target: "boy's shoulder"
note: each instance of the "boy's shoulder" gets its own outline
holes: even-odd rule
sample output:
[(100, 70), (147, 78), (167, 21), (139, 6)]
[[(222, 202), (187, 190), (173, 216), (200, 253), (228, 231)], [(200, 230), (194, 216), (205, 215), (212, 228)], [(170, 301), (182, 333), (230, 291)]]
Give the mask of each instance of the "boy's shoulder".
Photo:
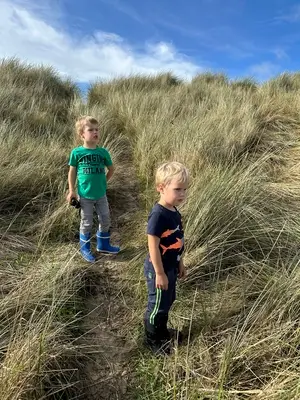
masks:
[(181, 216), (181, 215), (177, 209), (176, 208), (176, 212), (172, 211), (169, 210), (162, 206), (158, 203), (156, 203), (152, 208), (149, 214), (149, 218), (155, 215), (157, 218), (172, 219), (178, 217), (178, 215)]
[(109, 153), (109, 150), (108, 152), (107, 148), (99, 146), (97, 146), (97, 150), (101, 152)]
[(159, 203), (155, 203), (151, 210), (150, 211), (149, 215), (152, 215), (154, 213), (163, 214), (164, 210), (162, 206), (159, 205)]
[(85, 148), (82, 147), (84, 146), (76, 146), (78, 147), (74, 147), (71, 151), (73, 153), (75, 153), (80, 151)]

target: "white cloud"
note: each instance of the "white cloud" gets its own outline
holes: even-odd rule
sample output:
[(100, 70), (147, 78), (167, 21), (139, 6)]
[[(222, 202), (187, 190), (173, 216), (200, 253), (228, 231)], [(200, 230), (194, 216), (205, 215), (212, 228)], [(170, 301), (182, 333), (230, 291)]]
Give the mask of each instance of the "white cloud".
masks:
[(148, 49), (149, 53), (158, 58), (167, 61), (175, 60), (176, 58), (176, 51), (174, 47), (170, 44), (168, 44), (164, 42), (160, 42), (155, 44), (150, 44), (148, 45)]
[(100, 31), (102, 32), (95, 32), (94, 36), (97, 42), (98, 41), (100, 43), (110, 43), (108, 42), (115, 43), (119, 43), (124, 41), (123, 38), (118, 35), (113, 33), (106, 32)]
[(279, 73), (280, 69), (280, 66), (276, 64), (269, 62), (266, 62), (268, 61), (253, 65), (248, 69), (247, 73), (251, 75), (256, 79), (259, 81), (263, 81), (266, 80)]
[(46, 0), (41, 7), (34, 7), (24, 0), (0, 0), (1, 7), (0, 20), (0, 58), (7, 57), (17, 57), (26, 62), (37, 64), (51, 65), (61, 73), (69, 76), (77, 81), (86, 82), (99, 78), (110, 78), (114, 76), (127, 75), (136, 73), (149, 74), (166, 71), (172, 71), (175, 75), (185, 78), (189, 78), (202, 71), (201, 66), (195, 64), (183, 54), (179, 52), (169, 43), (161, 42), (153, 44), (146, 44), (142, 50), (138, 50), (127, 42), (121, 37), (113, 33), (98, 31), (89, 36), (79, 38), (73, 37), (60, 26), (57, 9), (54, 14), (49, 15), (50, 11)]

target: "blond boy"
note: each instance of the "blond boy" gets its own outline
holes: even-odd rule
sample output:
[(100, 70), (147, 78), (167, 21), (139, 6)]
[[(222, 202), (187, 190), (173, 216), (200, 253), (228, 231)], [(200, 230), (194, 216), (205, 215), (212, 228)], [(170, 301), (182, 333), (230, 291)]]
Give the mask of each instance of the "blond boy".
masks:
[(148, 302), (144, 320), (145, 324), (145, 344), (155, 353), (169, 353), (171, 334), (167, 326), (169, 311), (176, 297), (176, 287), (177, 277), (182, 278), (185, 276), (185, 269), (182, 258), (182, 254), (184, 249), (184, 239), (181, 216), (176, 207), (180, 205), (185, 199), (188, 182), (188, 171), (181, 163), (175, 162), (163, 163), (157, 170), (156, 175), (156, 188), (160, 195), (159, 201), (155, 204), (150, 213), (147, 226), (148, 244), (149, 251), (144, 264), (144, 271), (146, 279), (148, 291)]
[(75, 183), (77, 178), (77, 187), (81, 208), (80, 239), (80, 250), (84, 259), (89, 262), (95, 262), (95, 257), (91, 250), (90, 242), (93, 222), (94, 207), (98, 217), (99, 225), (97, 233), (97, 251), (101, 252), (114, 254), (119, 252), (119, 247), (110, 246), (110, 212), (106, 194), (107, 182), (112, 176), (114, 172), (114, 167), (109, 152), (104, 148), (99, 146), (99, 136), (98, 121), (93, 117), (89, 116), (85, 116), (76, 121), (76, 128), (77, 134), (84, 144), (73, 149), (70, 156), (68, 177), (69, 191), (66, 201), (71, 202), (72, 198), (77, 198), (77, 194), (75, 190)]

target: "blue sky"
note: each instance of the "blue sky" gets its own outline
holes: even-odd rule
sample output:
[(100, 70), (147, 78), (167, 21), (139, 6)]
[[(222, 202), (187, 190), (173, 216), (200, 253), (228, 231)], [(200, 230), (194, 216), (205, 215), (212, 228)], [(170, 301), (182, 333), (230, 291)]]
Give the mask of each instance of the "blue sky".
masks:
[(223, 72), (233, 79), (245, 77), (252, 77), (260, 82), (285, 71), (296, 71), (298, 67), (298, 56), (300, 49), (300, 1), (276, 0), (148, 0), (0, 0), (0, 57), (16, 57), (31, 63), (52, 65), (58, 72), (84, 84), (99, 79), (108, 79), (112, 77), (137, 73), (148, 74), (165, 71), (172, 71), (175, 75), (188, 79), (202, 71)]

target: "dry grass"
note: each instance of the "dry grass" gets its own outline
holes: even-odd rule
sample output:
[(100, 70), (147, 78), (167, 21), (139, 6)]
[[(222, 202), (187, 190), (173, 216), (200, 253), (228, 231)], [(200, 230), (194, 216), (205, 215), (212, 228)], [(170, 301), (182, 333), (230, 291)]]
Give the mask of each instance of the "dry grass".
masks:
[[(74, 121), (76, 116), (85, 113), (93, 113), (102, 119), (101, 111), (85, 106), (78, 97), (78, 89), (70, 82), (61, 80), (52, 69), (27, 66), (12, 59), (1, 63), (0, 158), (1, 175), (0, 182), (0, 301), (1, 306), (0, 329), (0, 349), (1, 353), (0, 368), (0, 398), (9, 400), (49, 398), (53, 399), (72, 398), (77, 395), (80, 385), (81, 350), (74, 343), (74, 332), (80, 335), (80, 320), (83, 310), (79, 293), (83, 286), (86, 266), (77, 256), (78, 249), (72, 243), (78, 228), (78, 213), (66, 204), (67, 176), (69, 152), (74, 145)], [(124, 137), (103, 131), (103, 143), (109, 150), (118, 166), (118, 172), (110, 184), (109, 193), (110, 200), (127, 195), (118, 178), (123, 174), (122, 168), (128, 157), (128, 146)]]
[[(122, 334), (139, 345), (135, 356), (131, 359), (132, 377), (130, 398), (149, 399), (249, 399), (282, 400), (299, 398), (299, 372), (300, 358), (298, 352), (300, 318), (299, 275), (300, 211), (300, 102), (298, 74), (284, 74), (260, 86), (249, 79), (231, 82), (223, 75), (202, 74), (189, 83), (181, 82), (170, 74), (148, 77), (120, 78), (108, 83), (98, 82), (90, 87), (87, 105), (81, 102), (75, 84), (60, 79), (52, 69), (26, 67), (14, 60), (1, 64), (0, 149), (0, 242), (1, 328), (0, 335), (1, 357), (1, 399), (60, 398), (61, 392), (72, 398), (70, 385), (75, 384), (78, 351), (71, 338), (70, 327), (76, 326), (78, 307), (77, 300), (85, 265), (77, 260), (75, 247), (68, 244), (77, 229), (78, 217), (65, 203), (68, 153), (74, 144), (73, 118), (82, 113), (94, 114), (101, 122), (101, 141), (111, 152), (118, 169), (108, 193), (114, 212), (122, 223), (123, 246), (131, 258), (130, 266), (122, 277), (127, 325), (122, 327)], [(142, 315), (146, 299), (142, 268), (145, 251), (145, 226), (147, 215), (156, 197), (153, 187), (153, 174), (157, 164), (172, 159), (184, 162), (190, 170), (192, 178), (187, 201), (182, 210), (185, 225), (187, 278), (179, 287), (178, 299), (171, 317), (171, 323), (184, 329), (188, 335), (185, 344), (166, 360), (155, 359), (140, 347)], [(137, 209), (136, 217), (128, 221), (129, 212)]]
[(97, 92), (106, 93), (105, 107), (123, 121), (124, 132), (131, 140), (136, 168), (143, 189), (144, 209), (133, 224), (132, 237), (128, 244), (136, 249), (136, 257), (129, 272), (128, 284), (135, 289), (136, 299), (128, 317), (128, 335), (136, 341), (140, 336), (139, 324), (142, 319), (145, 291), (142, 274), (142, 264), (145, 253), (145, 225), (147, 214), (156, 197), (153, 187), (153, 175), (156, 165), (164, 161), (174, 159), (185, 163), (191, 171), (192, 179), (187, 201), (182, 210), (186, 235), (186, 261), (189, 276), (181, 286), (171, 322), (190, 332), (190, 340), (169, 359), (163, 361), (154, 359), (146, 353), (138, 354), (134, 387), (138, 387), (138, 398), (149, 399), (243, 399), (298, 399), (298, 382), (299, 300), (299, 223), (300, 189), (299, 180), (300, 98), (297, 90), (298, 75), (282, 75), (261, 86), (250, 80), (230, 83), (224, 75), (203, 74), (197, 77), (189, 84), (170, 85), (162, 91), (155, 79), (149, 80), (151, 87), (146, 90), (125, 90), (126, 84), (105, 87), (103, 83), (91, 89), (90, 104), (97, 104)]

